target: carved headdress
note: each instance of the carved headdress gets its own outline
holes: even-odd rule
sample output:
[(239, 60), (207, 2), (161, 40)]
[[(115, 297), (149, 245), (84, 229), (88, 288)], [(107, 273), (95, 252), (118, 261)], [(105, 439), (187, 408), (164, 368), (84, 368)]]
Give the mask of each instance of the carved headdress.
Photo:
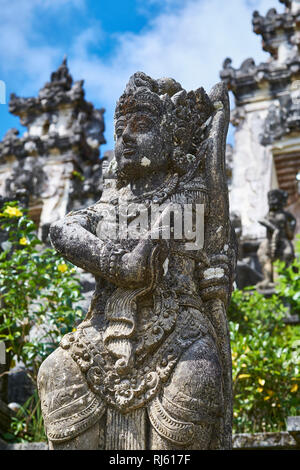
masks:
[(142, 111), (150, 114), (161, 120), (162, 131), (165, 137), (165, 148), (171, 158), (171, 165), (174, 171), (180, 174), (186, 173), (190, 168), (191, 165), (195, 165), (199, 158), (201, 149), (200, 145), (203, 140), (206, 122), (211, 115), (214, 109), (213, 105), (211, 101), (203, 88), (199, 88), (194, 91), (186, 92), (179, 83), (170, 78), (164, 78), (155, 80), (141, 72), (137, 72), (130, 79), (123, 94), (118, 101), (115, 113), (116, 120), (121, 116)]

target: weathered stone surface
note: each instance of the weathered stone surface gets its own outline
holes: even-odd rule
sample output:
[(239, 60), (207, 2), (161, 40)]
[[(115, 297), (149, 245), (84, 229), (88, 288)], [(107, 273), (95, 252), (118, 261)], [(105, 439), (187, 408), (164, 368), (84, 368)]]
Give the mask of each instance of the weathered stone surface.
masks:
[(261, 137), (261, 144), (266, 145), (272, 144), (277, 140), (284, 136), (288, 135), (294, 131), (298, 132), (300, 124), (300, 83), (294, 86), (298, 91), (298, 96), (294, 98), (291, 93), (282, 94), (279, 98), (279, 105), (273, 104), (269, 107), (268, 115), (265, 120), (263, 131)]
[(259, 288), (269, 288), (274, 286), (274, 274), (273, 263), (277, 260), (284, 261), (287, 266), (294, 260), (294, 250), (292, 242), (294, 236), (296, 225), (296, 219), (292, 214), (284, 210), (287, 200), (287, 192), (280, 190), (271, 190), (268, 194), (269, 211), (265, 218), (259, 221), (267, 230), (267, 237), (260, 245), (258, 252), (258, 257), (261, 264), (264, 278), (258, 285)]
[(297, 78), (297, 74), (300, 69), (299, 44), (299, 29), (300, 5), (298, 1), (293, 1), (287, 6), (287, 10), (282, 13), (278, 13), (275, 8), (270, 8), (265, 17), (261, 16), (258, 11), (254, 11), (252, 23), (254, 32), (262, 36), (262, 43), (263, 49), (271, 54), (273, 60), (256, 65), (252, 57), (244, 60), (239, 69), (234, 69), (230, 58), (225, 59), (221, 73), (221, 78), (226, 81), (229, 87), (239, 99), (243, 100), (248, 97), (258, 94), (265, 84), (270, 95), (284, 91), (290, 83)]
[[(300, 216), (299, 203), (299, 195), (296, 184), (296, 176), (299, 169), (300, 159), (299, 155), (300, 91), (299, 83), (300, 55), (299, 49), (300, 43), (300, 4), (298, 0), (283, 2), (286, 7), (282, 13), (278, 13), (275, 8), (270, 9), (264, 17), (256, 11), (253, 15), (253, 26), (254, 32), (261, 35), (263, 48), (272, 55), (267, 62), (256, 64), (252, 58), (245, 59), (239, 68), (234, 68), (231, 59), (227, 58), (224, 62), (221, 77), (235, 96), (236, 109), (231, 113), (231, 123), (236, 126), (235, 137), (235, 145), (232, 152), (233, 168), (230, 195), (230, 207), (232, 212), (239, 212), (242, 220), (244, 238), (248, 241), (260, 242), (264, 236), (264, 231), (257, 221), (263, 217), (267, 211), (267, 192), (279, 188), (289, 192), (288, 204), (298, 220)], [(299, 223), (296, 232), (300, 230)]]
[(298, 446), (300, 446), (300, 416), (291, 416), (287, 418), (287, 428), (288, 432), (292, 435), (296, 442), (297, 442)]
[(264, 432), (266, 433), (244, 434), (239, 434), (233, 435), (233, 448), (239, 450), (280, 450), (299, 449), (297, 443), (293, 437), (289, 432)]
[[(232, 445), (233, 450), (295, 450), (299, 449), (299, 445), (291, 434), (293, 431), (287, 432), (246, 434), (233, 434)], [(17, 444), (10, 444), (0, 439), (0, 450), (48, 450), (49, 448), (48, 444), (44, 442), (40, 442)]]
[(48, 444), (45, 442), (36, 442), (18, 443), (10, 444), (0, 439), (0, 450), (28, 450), (32, 451), (47, 450), (49, 449)]
[(35, 388), (33, 381), (29, 377), (26, 372), (26, 369), (20, 364), (10, 370), (8, 374), (8, 386), (7, 403), (15, 402), (22, 405), (34, 394)]
[[(76, 331), (64, 337), (59, 348), (45, 360), (39, 371), (38, 384), (46, 430), (52, 449), (231, 449), (232, 403), (231, 378), (231, 358), (226, 311), (231, 294), (236, 255), (235, 237), (229, 218), (227, 180), (225, 161), (226, 137), (229, 118), (228, 92), (223, 84), (216, 85), (208, 96), (202, 88), (187, 93), (174, 79), (154, 80), (140, 71), (131, 77), (116, 107), (115, 120), (115, 157), (105, 169), (106, 178), (100, 202), (83, 210), (72, 212), (50, 229), (52, 243), (65, 258), (95, 276), (96, 289), (86, 318)], [(196, 234), (204, 231), (204, 243), (188, 244), (192, 234), (187, 231), (179, 236), (159, 236), (165, 229), (178, 228), (170, 217), (175, 205), (181, 216), (188, 207), (195, 215)], [(132, 233), (128, 237), (122, 221), (126, 212)], [(204, 206), (204, 219), (198, 218), (197, 209)], [(160, 205), (161, 212), (153, 212), (153, 205)], [(142, 221), (140, 213), (147, 214)]]

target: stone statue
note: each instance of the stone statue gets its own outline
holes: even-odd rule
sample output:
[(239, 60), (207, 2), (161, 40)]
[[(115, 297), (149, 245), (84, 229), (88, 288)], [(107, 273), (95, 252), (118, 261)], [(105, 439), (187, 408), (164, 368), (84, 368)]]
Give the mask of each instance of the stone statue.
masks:
[(260, 288), (270, 288), (274, 287), (274, 275), (273, 264), (275, 260), (279, 260), (283, 261), (288, 265), (294, 260), (294, 250), (292, 242), (294, 236), (296, 225), (296, 219), (290, 212), (283, 210), (287, 202), (288, 194), (285, 190), (276, 189), (268, 192), (268, 196), (269, 211), (264, 219), (258, 222), (267, 228), (267, 237), (260, 245), (258, 251), (258, 256), (262, 269), (264, 279), (256, 285)]
[(249, 240), (243, 240), (242, 231), (243, 233), (242, 220), (240, 214), (236, 212), (231, 212), (230, 217), (232, 226), (234, 229), (237, 241), (238, 249), (238, 257), (236, 267), (236, 271), (235, 284), (238, 289), (243, 289), (248, 286), (253, 286), (263, 279), (263, 277), (257, 269), (258, 260), (256, 261), (257, 256), (252, 256), (257, 250), (257, 243)]
[[(45, 360), (39, 371), (38, 386), (46, 431), (51, 449), (101, 449), (134, 450), (157, 449), (227, 449), (231, 447), (232, 417), (231, 356), (226, 311), (231, 294), (236, 255), (235, 241), (229, 218), (225, 160), (226, 137), (229, 118), (228, 94), (224, 84), (217, 84), (208, 96), (202, 88), (187, 93), (173, 78), (154, 80), (139, 71), (131, 77), (117, 105), (115, 115), (115, 158), (108, 167), (103, 193), (99, 202), (83, 210), (69, 213), (63, 220), (52, 225), (50, 234), (53, 245), (67, 259), (95, 276), (96, 288), (87, 316), (75, 331), (64, 336), (58, 349)], [(194, 224), (204, 232), (204, 243), (189, 244), (192, 238), (189, 231), (178, 237), (178, 213), (188, 208)], [(130, 223), (140, 228), (140, 237), (126, 237), (120, 227), (126, 214)], [(151, 227), (142, 228), (151, 208)], [(199, 207), (204, 207), (203, 219), (197, 217)], [(170, 237), (162, 236), (165, 227), (170, 229)], [(153, 206), (163, 208), (153, 214)], [(141, 207), (139, 215), (135, 212), (137, 206)], [(148, 214), (142, 219), (141, 212)], [(183, 217), (184, 226), (189, 224)]]

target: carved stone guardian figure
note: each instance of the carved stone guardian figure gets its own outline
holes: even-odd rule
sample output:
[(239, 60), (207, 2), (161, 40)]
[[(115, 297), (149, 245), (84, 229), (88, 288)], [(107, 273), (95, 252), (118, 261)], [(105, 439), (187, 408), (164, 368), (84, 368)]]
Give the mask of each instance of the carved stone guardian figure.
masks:
[(288, 265), (294, 260), (294, 250), (292, 242), (294, 236), (296, 225), (296, 219), (290, 212), (283, 210), (287, 202), (288, 192), (278, 189), (268, 191), (268, 197), (269, 211), (265, 218), (258, 222), (266, 227), (267, 237), (260, 245), (258, 251), (258, 257), (261, 264), (264, 278), (261, 282), (256, 285), (260, 288), (272, 288), (274, 285), (274, 272), (273, 265), (274, 261), (279, 260), (284, 261)]
[[(53, 245), (68, 260), (96, 276), (96, 288), (87, 316), (74, 332), (67, 334), (61, 342), (60, 347), (45, 360), (39, 371), (38, 385), (47, 436), (51, 449), (115, 449), (119, 450), (172, 449), (231, 449), (232, 415), (231, 358), (226, 310), (230, 299), (236, 259), (235, 240), (229, 218), (225, 162), (225, 152), (229, 115), (228, 93), (224, 84), (217, 84), (208, 96), (202, 88), (187, 93), (173, 78), (155, 80), (138, 71), (130, 79), (115, 111), (115, 160), (110, 164), (101, 199), (86, 209), (69, 213), (63, 220), (52, 225), (50, 232)], [(204, 242), (197, 238), (197, 231), (204, 234)], [(193, 221), (192, 231), (186, 230), (189, 221)], [(169, 229), (170, 236), (164, 236), (164, 229)], [(199, 209), (205, 208), (201, 219)], [(191, 231), (197, 241), (192, 243)], [(131, 233), (124, 225), (125, 218)], [(138, 231), (141, 236), (131, 236)]]

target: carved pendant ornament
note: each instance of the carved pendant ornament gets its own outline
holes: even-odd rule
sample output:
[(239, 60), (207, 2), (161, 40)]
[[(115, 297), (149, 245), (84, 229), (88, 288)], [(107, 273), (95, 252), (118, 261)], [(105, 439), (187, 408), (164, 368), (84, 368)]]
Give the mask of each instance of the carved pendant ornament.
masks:
[[(67, 259), (95, 276), (96, 288), (87, 316), (75, 331), (64, 336), (58, 349), (45, 360), (39, 371), (38, 385), (47, 436), (52, 449), (221, 449), (231, 448), (232, 393), (231, 388), (231, 358), (226, 311), (230, 298), (236, 258), (235, 241), (229, 218), (225, 163), (225, 149), (229, 115), (228, 97), (225, 85), (219, 83), (208, 96), (202, 88), (188, 93), (173, 79), (154, 80), (139, 71), (131, 77), (116, 107), (115, 120), (115, 158), (108, 169), (101, 199), (95, 204), (83, 210), (69, 213), (63, 220), (52, 225), (50, 234), (53, 245)], [(125, 215), (131, 231), (125, 235), (120, 228)], [(203, 238), (196, 238), (197, 230), (203, 232)], [(193, 243), (193, 234), (198, 242)]]

